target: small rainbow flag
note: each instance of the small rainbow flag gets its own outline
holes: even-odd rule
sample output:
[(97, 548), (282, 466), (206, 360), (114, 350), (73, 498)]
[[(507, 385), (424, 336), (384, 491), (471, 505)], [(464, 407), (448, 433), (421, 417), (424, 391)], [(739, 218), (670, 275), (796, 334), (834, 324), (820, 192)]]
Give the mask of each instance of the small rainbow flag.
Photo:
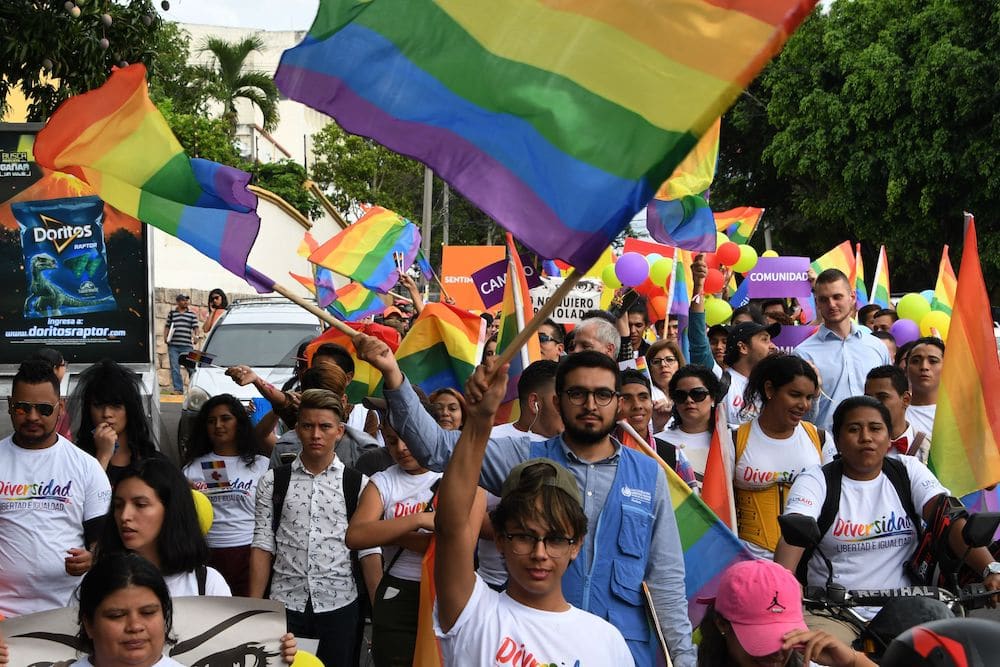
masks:
[[(508, 232), (506, 236), (507, 244), (508, 266), (504, 295), (501, 311), (502, 315), (500, 329), (498, 333), (497, 353), (502, 354), (534, 314), (533, 308), (522, 263), (514, 243), (513, 236)], [(540, 344), (536, 336), (531, 336), (526, 344), (512, 360), (509, 367), (507, 395), (498, 409), (495, 419), (497, 423), (508, 423), (516, 420), (520, 417), (517, 390), (517, 385), (521, 375), (527, 366), (541, 358)]]
[[(343, 346), (353, 358), (355, 365), (354, 377), (348, 386), (346, 392), (349, 402), (358, 404), (367, 396), (376, 396), (381, 394), (382, 374), (369, 364), (358, 357), (351, 337), (332, 326), (308, 344), (305, 354), (307, 364), (311, 365), (313, 354), (320, 345), (327, 343), (334, 343)], [(400, 336), (398, 331), (390, 327), (375, 323), (349, 323), (346, 325), (358, 332), (378, 338), (387, 344), (395, 354), (400, 346)]]
[(716, 231), (726, 234), (732, 242), (739, 244), (746, 244), (754, 233), (766, 209), (751, 207), (740, 207), (723, 212), (714, 212)]
[[(310, 279), (290, 272), (291, 276), (312, 292), (316, 297), (318, 306), (326, 310), (336, 297), (336, 282), (331, 271), (324, 267), (310, 263), (312, 270), (312, 278)], [(320, 245), (307, 230), (297, 249), (297, 254), (307, 259)]]
[(881, 245), (879, 252), (879, 257), (876, 266), (872, 289), (871, 302), (879, 305), (883, 308), (890, 308), (891, 304), (890, 297), (891, 293), (890, 288), (889, 271), (885, 246)]
[(850, 241), (845, 241), (840, 244), (815, 260), (811, 264), (811, 268), (818, 274), (825, 270), (833, 268), (839, 269), (849, 279), (854, 275), (855, 265), (855, 257), (854, 250)]
[(34, 156), (39, 166), (71, 174), (90, 185), (98, 196), (115, 209), (178, 238), (248, 282), (260, 292), (272, 291), (273, 283), (247, 267), (247, 260), (259, 230), (260, 220), (256, 213), (257, 197), (246, 189), (251, 174), (210, 161), (189, 158), (148, 96), (145, 67), (140, 63), (114, 70), (106, 83), (92, 91), (72, 97), (59, 106), (35, 140)]
[(851, 283), (855, 290), (858, 308), (862, 307), (868, 304), (868, 293), (864, 278), (864, 267), (861, 252), (861, 244), (857, 243), (855, 247), (855, 253), (854, 270), (851, 276)]
[(309, 261), (351, 278), (368, 288), (385, 294), (397, 283), (399, 276), (395, 253), (402, 253), (404, 260), (403, 266), (408, 267), (414, 263), (421, 240), (420, 234), (414, 224), (396, 213), (374, 205), (360, 219), (314, 250), (309, 256)]
[(587, 269), (648, 200), (815, 6), (817, 0), (761, 0), (734, 2), (687, 0), (549, 3), (543, 0), (359, 2), (355, 0), (323, 0), (311, 29), (299, 46), (284, 52), (274, 80), (287, 96), (333, 116), (345, 130), (371, 138), (392, 150), (422, 161), (540, 256)]
[(464, 386), (482, 357), (486, 326), (486, 321), (468, 311), (443, 303), (426, 303), (395, 353), (400, 367), (411, 383), (421, 388), (428, 394), (439, 389), (449, 387), (464, 392)]
[(990, 312), (990, 304), (979, 259), (975, 226), (974, 221), (968, 224), (949, 331), (948, 350), (943, 363), (929, 462), (930, 469), (955, 496), (962, 496), (1000, 482), (1000, 362)]
[(944, 312), (951, 315), (956, 296), (957, 280), (949, 256), (949, 245), (944, 245), (940, 262), (938, 274), (930, 309)]
[(330, 312), (343, 321), (354, 322), (382, 313), (386, 306), (376, 293), (366, 288), (359, 283), (352, 282), (337, 290), (335, 300), (327, 307)]
[(690, 253), (678, 249), (674, 254), (674, 261), (671, 273), (671, 277), (667, 295), (669, 315), (678, 315), (678, 341), (686, 359), (689, 355), (687, 329), (689, 317), (690, 301), (691, 295), (689, 291), (691, 276), (691, 265), (692, 259)]

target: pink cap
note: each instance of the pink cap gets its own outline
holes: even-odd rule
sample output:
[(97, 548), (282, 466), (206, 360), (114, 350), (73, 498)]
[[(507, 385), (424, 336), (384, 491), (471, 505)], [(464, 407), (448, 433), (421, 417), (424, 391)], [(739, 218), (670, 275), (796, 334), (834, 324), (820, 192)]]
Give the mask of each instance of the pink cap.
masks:
[[(766, 656), (781, 650), (783, 642), (782, 637), (791, 630), (807, 629), (803, 619), (800, 585), (790, 571), (771, 561), (761, 560), (741, 561), (731, 566), (722, 574), (714, 601), (716, 611), (730, 622), (741, 645), (748, 654), (755, 657)], [(711, 603), (714, 598), (699, 598), (698, 602)]]

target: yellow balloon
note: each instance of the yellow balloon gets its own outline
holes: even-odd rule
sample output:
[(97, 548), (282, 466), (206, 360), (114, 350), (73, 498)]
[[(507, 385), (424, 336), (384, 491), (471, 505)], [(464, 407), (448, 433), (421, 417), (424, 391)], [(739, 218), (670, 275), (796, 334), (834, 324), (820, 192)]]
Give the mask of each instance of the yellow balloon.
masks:
[(717, 232), (717, 247), (727, 242), (729, 242), (729, 238), (726, 234), (721, 232)]
[(603, 269), (601, 275), (602, 280), (605, 286), (613, 290), (620, 288), (622, 285), (615, 272), (614, 264), (607, 264)]
[(673, 267), (673, 260), (669, 258), (661, 258), (654, 263), (650, 268), (649, 277), (653, 284), (659, 287), (664, 286), (669, 278)]
[(208, 534), (214, 520), (214, 511), (211, 503), (207, 497), (199, 491), (192, 489), (192, 495), (198, 519), (199, 526), (204, 536)]
[(705, 299), (704, 306), (706, 319), (706, 323), (710, 326), (726, 322), (732, 315), (733, 309), (727, 301), (714, 297), (709, 297)]
[(297, 650), (291, 667), (324, 667), (324, 665), (314, 654), (301, 650)]
[(921, 318), (920, 325), (921, 336), (939, 336), (941, 340), (946, 342), (950, 326), (951, 317), (947, 314), (941, 311), (930, 311)]
[(765, 251), (759, 256), (763, 257), (772, 258), (780, 257), (777, 251), (770, 249)]
[(758, 256), (756, 250), (749, 245), (739, 244), (740, 253), (739, 260), (732, 266), (733, 270), (740, 273), (744, 273), (752, 269), (756, 264), (758, 260)]

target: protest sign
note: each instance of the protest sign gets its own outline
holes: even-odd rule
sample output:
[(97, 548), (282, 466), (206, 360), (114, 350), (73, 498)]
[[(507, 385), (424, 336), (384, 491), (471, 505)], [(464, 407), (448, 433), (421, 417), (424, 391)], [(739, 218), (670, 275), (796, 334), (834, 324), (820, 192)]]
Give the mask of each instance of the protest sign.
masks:
[[(493, 263), (477, 271), (473, 272), (472, 277), (485, 309), (491, 309), (502, 302), (506, 284), (507, 268), (508, 261), (504, 259)], [(541, 280), (537, 269), (532, 263), (534, 259), (533, 255), (521, 254), (520, 257), (529, 290), (542, 285)]]
[[(589, 310), (601, 308), (601, 299), (604, 288), (602, 281), (589, 278), (582, 278), (578, 283), (556, 308), (550, 317), (555, 321), (561, 323), (578, 323), (584, 313)], [(563, 282), (563, 277), (541, 277), (542, 285), (530, 290), (533, 308), (536, 312), (541, 307)]]
[(811, 296), (811, 286), (808, 279), (809, 259), (805, 257), (785, 256), (787, 257), (776, 257), (760, 258), (754, 268), (745, 274), (745, 280), (749, 282), (749, 297), (753, 299), (758, 298), (782, 298), (789, 297), (806, 298)]
[(476, 288), (472, 273), (505, 258), (505, 247), (499, 246), (443, 246), (440, 278), (445, 290), (455, 301), (455, 305), (463, 309), (480, 311), (486, 309)]
[(778, 335), (772, 339), (772, 343), (777, 347), (779, 352), (784, 353), (790, 353), (802, 342), (816, 331), (817, 327), (813, 326), (794, 326), (787, 325), (781, 326), (781, 330)]

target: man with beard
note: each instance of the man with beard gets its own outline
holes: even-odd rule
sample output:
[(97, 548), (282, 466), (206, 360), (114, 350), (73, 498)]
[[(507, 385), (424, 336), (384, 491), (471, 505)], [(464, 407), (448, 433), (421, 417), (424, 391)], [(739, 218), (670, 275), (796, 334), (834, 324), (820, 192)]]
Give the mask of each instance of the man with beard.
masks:
[[(571, 471), (578, 482), (589, 527), (579, 556), (572, 562), (563, 578), (563, 591), (570, 604), (611, 621), (625, 637), (638, 666), (655, 664), (656, 640), (645, 618), (642, 583), (646, 581), (673, 663), (679, 667), (694, 667), (696, 660), (684, 591), (684, 564), (682, 550), (664, 473), (649, 457), (624, 447), (611, 436), (619, 407), (621, 385), (616, 361), (598, 351), (583, 351), (566, 356), (557, 369), (553, 401), (563, 419), (564, 433), (534, 444), (527, 435), (489, 440), (479, 484), (497, 495), (510, 470), (523, 461), (541, 456), (553, 459)], [(422, 407), (409, 381), (403, 376), (389, 347), (377, 339), (360, 335), (353, 341), (360, 357), (382, 372), (390, 423), (411, 446), (411, 453), (427, 468), (441, 472), (447, 463), (461, 433), (444, 431)], [(469, 382), (470, 399), (479, 400), (488, 387)]]

